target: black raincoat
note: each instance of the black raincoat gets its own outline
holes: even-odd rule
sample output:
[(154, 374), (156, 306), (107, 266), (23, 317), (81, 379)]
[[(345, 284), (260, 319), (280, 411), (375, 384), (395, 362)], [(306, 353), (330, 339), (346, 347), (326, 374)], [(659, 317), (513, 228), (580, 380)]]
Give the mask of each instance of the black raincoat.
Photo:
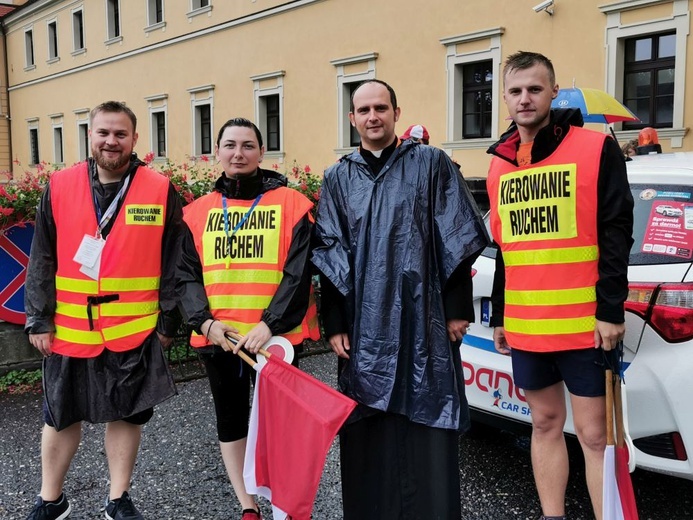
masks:
[(351, 348), (348, 360), (340, 371), (339, 384), (343, 392), (368, 408), (405, 415), (414, 422), (437, 428), (464, 430), (469, 423), (458, 344), (448, 340), (443, 294), (447, 282), (464, 260), (472, 262), (488, 242), (480, 214), (456, 165), (439, 149), (406, 141), (396, 148), (378, 174), (374, 174), (359, 151), (346, 156), (326, 171), (316, 220), (316, 245), (312, 261), (343, 296)]

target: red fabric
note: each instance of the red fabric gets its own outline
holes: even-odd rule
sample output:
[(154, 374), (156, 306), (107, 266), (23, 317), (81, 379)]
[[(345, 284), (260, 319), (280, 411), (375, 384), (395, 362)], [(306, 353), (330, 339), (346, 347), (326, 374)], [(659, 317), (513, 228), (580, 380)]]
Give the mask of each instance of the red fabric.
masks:
[(272, 504), (289, 514), (293, 520), (309, 520), (329, 447), (339, 429), (356, 405), (354, 401), (307, 374), (271, 355), (258, 376), (258, 403), (252, 404), (259, 407), (255, 466), (257, 485), (270, 488)]
[(631, 478), (628, 465), (629, 459), (629, 452), (626, 446), (619, 447), (617, 446), (615, 450), (616, 466), (616, 479), (622, 508), (624, 520), (638, 520), (638, 515), (636, 502)]

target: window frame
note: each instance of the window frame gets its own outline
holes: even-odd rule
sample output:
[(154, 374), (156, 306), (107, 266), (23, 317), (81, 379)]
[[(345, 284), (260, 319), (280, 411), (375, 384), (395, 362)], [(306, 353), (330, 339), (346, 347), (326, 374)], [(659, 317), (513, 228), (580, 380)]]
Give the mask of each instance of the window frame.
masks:
[[(168, 129), (169, 125), (168, 110), (168, 94), (158, 94), (144, 98), (148, 102), (150, 138), (149, 142), (150, 150), (154, 154), (153, 158), (154, 162), (166, 162), (169, 152), (169, 136)], [(161, 149), (158, 123), (158, 119), (162, 114), (164, 119), (163, 138), (163, 155)]]
[[(468, 114), (475, 114), (478, 112), (468, 110), (467, 95), (472, 92), (476, 92), (485, 95), (491, 95), (491, 100), (493, 100), (493, 79), (490, 83), (483, 80), (481, 86), (478, 86), (467, 83), (465, 79), (465, 69), (482, 64), (489, 64), (493, 76), (493, 60), (480, 60), (482, 61), (464, 63), (456, 66), (461, 75), (462, 89), (462, 99), (460, 103), (461, 112), (460, 114), (462, 130), (462, 139), (466, 140), (471, 139), (489, 139), (492, 137), (493, 121), (493, 106), (489, 112), (484, 110), (482, 101), (480, 110), (478, 113), (479, 123), (479, 135), (473, 135), (467, 130), (464, 122)], [(484, 123), (484, 116), (488, 114), (490, 126), (487, 130)]]
[(35, 69), (36, 65), (35, 52), (34, 38), (33, 31), (33, 25), (24, 29), (24, 41), (25, 61), (25, 65), (24, 70), (27, 71)]
[[(165, 0), (147, 0), (147, 27), (144, 29), (147, 31), (155, 30), (166, 26), (165, 17)], [(158, 2), (161, 6), (161, 19), (157, 20), (156, 16), (158, 11)]]
[(64, 165), (65, 161), (64, 148), (64, 128), (62, 122), (58, 124), (54, 124), (52, 128), (53, 132), (53, 164)]
[[(214, 136), (213, 131), (214, 127), (214, 85), (199, 86), (188, 90), (191, 96), (191, 129), (192, 133), (191, 140), (191, 157), (209, 156), (214, 157)], [(200, 116), (200, 111), (203, 106), (209, 106), (209, 120), (210, 152), (203, 151), (202, 147), (204, 136), (202, 133), (202, 122)]]
[(367, 80), (376, 79), (376, 64), (378, 53), (373, 52), (329, 61), (336, 69), (337, 91), (337, 119), (338, 123), (337, 144), (334, 153), (339, 156), (352, 152), (356, 147), (352, 144), (352, 126), (349, 118), (351, 98), (350, 93), (351, 86)]
[(105, 42), (108, 46), (108, 44), (116, 43), (122, 40), (121, 6), (120, 0), (105, 0), (106, 28), (106, 34), (107, 38)]
[[(255, 120), (265, 140), (265, 158), (279, 162), (283, 162), (285, 156), (284, 147), (285, 143), (284, 122), (284, 89), (283, 82), (285, 71), (281, 70), (249, 77), (253, 82)], [(279, 147), (275, 150), (269, 150), (270, 138), (267, 117), (267, 103), (268, 97), (277, 96), (279, 104), (278, 109), (278, 131)]]
[(77, 140), (76, 139), (77, 147), (77, 154), (79, 162), (87, 160), (90, 155), (91, 150), (90, 149), (89, 135), (90, 123), (89, 118), (90, 110), (86, 108), (82, 108), (74, 111), (76, 120)]
[(58, 25), (57, 19), (54, 18), (46, 22), (47, 38), (47, 44), (48, 58), (47, 63), (54, 63), (60, 61), (59, 50)]
[[(600, 11), (606, 15), (606, 60), (605, 64), (606, 78), (606, 91), (620, 100), (624, 91), (624, 82), (625, 40), (652, 34), (674, 32), (676, 36), (675, 52), (677, 65), (674, 75), (674, 110), (672, 127), (658, 129), (660, 143), (664, 140), (670, 140), (670, 148), (682, 148), (684, 137), (687, 131), (684, 122), (686, 83), (687, 44), (689, 35), (690, 14), (687, 0), (638, 0), (638, 2), (623, 1), (613, 4), (599, 7)], [(622, 22), (622, 13), (659, 4), (668, 4), (671, 8), (671, 15), (653, 20), (627, 23)], [(638, 137), (639, 130), (623, 130), (621, 123), (615, 123), (615, 132), (621, 143)]]
[[(86, 30), (84, 20), (84, 8), (83, 5), (77, 8), (76, 8), (71, 11), (72, 37), (72, 45), (73, 49), (71, 55), (75, 56), (86, 52)], [(79, 27), (76, 27), (75, 22), (79, 19)], [(78, 47), (81, 42), (82, 47)]]
[[(501, 45), (502, 37), (505, 31), (502, 26), (441, 39), (440, 43), (446, 47), (447, 89), (446, 128), (446, 140), (442, 144), (442, 148), (450, 155), (453, 150), (486, 149), (496, 141), (499, 135), (500, 101), (502, 97), (502, 80), (501, 76), (502, 56)], [(491, 86), (491, 128), (489, 137), (464, 137), (464, 123), (462, 119), (464, 98), (464, 81), (463, 74), (464, 66), (486, 61), (490, 61), (493, 75)], [(487, 45), (482, 49), (484, 41)]]
[(623, 83), (624, 87), (623, 102), (627, 105), (628, 98), (626, 98), (627, 76), (632, 73), (647, 72), (651, 74), (650, 83), (651, 90), (649, 98), (649, 122), (624, 122), (622, 126), (623, 130), (631, 130), (635, 129), (639, 130), (646, 127), (661, 128), (670, 128), (673, 123), (673, 113), (674, 109), (672, 105), (671, 121), (661, 122), (656, 121), (657, 109), (656, 110), (657, 92), (657, 82), (656, 75), (660, 70), (669, 69), (676, 70), (676, 59), (675, 52), (672, 57), (662, 58), (655, 58), (638, 62), (628, 63), (625, 55), (630, 41), (650, 39), (652, 42), (652, 49), (653, 55), (657, 55), (659, 48), (659, 41), (662, 36), (672, 36), (676, 37), (675, 33), (669, 32), (646, 35), (624, 39), (624, 72)]
[(33, 167), (40, 164), (40, 145), (39, 122), (39, 118), (34, 118), (27, 120), (29, 150), (29, 166)]

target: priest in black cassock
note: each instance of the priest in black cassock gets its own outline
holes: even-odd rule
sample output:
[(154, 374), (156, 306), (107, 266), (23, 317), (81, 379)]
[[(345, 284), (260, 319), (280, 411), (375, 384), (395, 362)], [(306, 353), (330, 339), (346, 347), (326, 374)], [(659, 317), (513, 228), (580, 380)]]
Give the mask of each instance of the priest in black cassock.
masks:
[(362, 139), (359, 147), (326, 171), (317, 215), (313, 261), (321, 274), (323, 326), (331, 347), (339, 357), (339, 389), (360, 404), (340, 433), (344, 520), (431, 519), (449, 520), (461, 517), (459, 470), (459, 435), (470, 426), (459, 345), (473, 319), (471, 266), (488, 241), (483, 221), (457, 166), (440, 149), (396, 137), (395, 126), (400, 114), (394, 90), (381, 80), (367, 80), (352, 94), (350, 120)]

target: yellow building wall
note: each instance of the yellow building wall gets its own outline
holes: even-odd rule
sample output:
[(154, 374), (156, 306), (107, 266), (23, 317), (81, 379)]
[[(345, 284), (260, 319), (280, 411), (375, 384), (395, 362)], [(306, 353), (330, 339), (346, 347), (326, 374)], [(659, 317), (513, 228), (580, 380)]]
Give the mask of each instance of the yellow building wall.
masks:
[[(438, 0), (424, 4), (406, 1), (394, 2), (367, 0), (304, 0), (297, 2), (258, 0), (212, 0), (212, 9), (190, 17), (188, 1), (165, 1), (165, 26), (146, 32), (146, 2), (121, 1), (121, 41), (106, 46), (105, 2), (43, 1), (45, 8), (20, 17), (12, 15), (6, 23), (13, 155), (25, 165), (29, 162), (28, 122), (38, 118), (40, 158), (51, 163), (53, 153), (51, 115), (62, 114), (65, 164), (77, 161), (77, 128), (75, 110), (93, 107), (108, 99), (124, 100), (138, 115), (140, 137), (137, 150), (141, 157), (151, 149), (147, 96), (167, 95), (168, 158), (181, 163), (192, 153), (192, 127), (191, 88), (214, 85), (213, 135), (229, 117), (240, 116), (256, 119), (252, 77), (283, 70), (283, 158), (267, 160), (266, 167), (275, 162), (309, 164), (316, 172), (335, 162), (342, 147), (338, 141), (337, 67), (330, 61), (375, 53), (375, 76), (393, 85), (403, 112), (397, 130), (400, 135), (410, 124), (421, 123), (429, 129), (433, 146), (448, 142), (448, 74), (443, 39), (492, 29), (501, 30), (499, 76), (504, 58), (520, 49), (542, 52), (554, 61), (559, 86), (606, 88), (605, 13), (599, 11), (605, 0), (557, 1), (552, 16), (532, 9), (538, 0), (496, 0), (478, 1)], [(468, 177), (485, 177), (489, 161), (486, 142), (470, 148), (448, 150)], [(622, 23), (671, 17), (673, 3), (665, 1), (621, 14)], [(72, 56), (72, 9), (83, 8), (86, 34), (86, 52)], [(58, 20), (60, 61), (47, 65), (47, 22)], [(24, 30), (33, 29), (36, 68), (25, 71)], [(458, 44), (458, 52), (482, 52), (490, 49), (491, 37)], [(508, 125), (500, 81), (493, 93), (500, 101), (496, 140)], [(687, 53), (685, 66), (687, 78), (691, 76), (693, 52)], [(686, 133), (680, 149), (693, 149), (693, 138)], [(685, 93), (685, 107), (693, 104), (691, 88)], [(684, 114), (685, 127), (691, 127), (690, 108)], [(671, 150), (671, 143), (661, 139), (664, 150)], [(266, 17), (272, 9), (284, 7), (283, 11)], [(358, 71), (366, 64), (354, 64), (350, 67)], [(588, 126), (606, 131), (603, 125)]]

